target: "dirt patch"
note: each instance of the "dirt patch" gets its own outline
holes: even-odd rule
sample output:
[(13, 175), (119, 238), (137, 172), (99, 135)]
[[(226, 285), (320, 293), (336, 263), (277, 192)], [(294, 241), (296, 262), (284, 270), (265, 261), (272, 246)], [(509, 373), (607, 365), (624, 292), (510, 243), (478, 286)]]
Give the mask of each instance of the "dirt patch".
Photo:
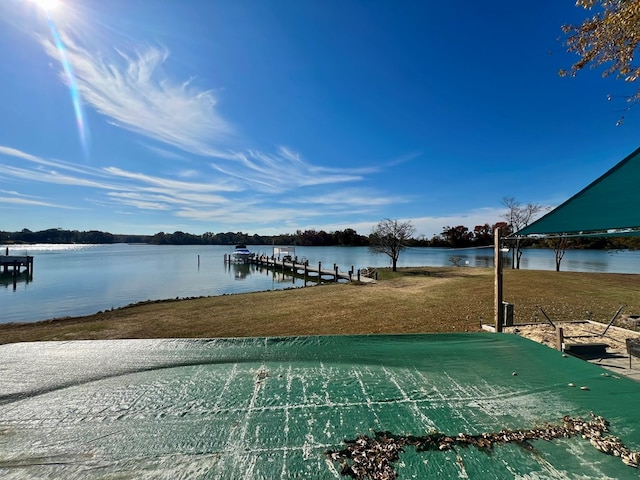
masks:
[[(594, 343), (605, 343), (609, 345), (608, 351), (622, 351), (626, 352), (626, 338), (640, 338), (640, 333), (638, 332), (614, 326), (609, 327), (604, 335), (603, 334), (607, 325), (598, 322), (588, 321), (581, 322), (554, 322), (557, 328), (563, 328), (565, 343), (575, 344)], [(505, 332), (517, 334), (529, 339), (548, 346), (555, 349), (557, 331), (550, 323), (533, 324), (521, 325), (504, 328)]]

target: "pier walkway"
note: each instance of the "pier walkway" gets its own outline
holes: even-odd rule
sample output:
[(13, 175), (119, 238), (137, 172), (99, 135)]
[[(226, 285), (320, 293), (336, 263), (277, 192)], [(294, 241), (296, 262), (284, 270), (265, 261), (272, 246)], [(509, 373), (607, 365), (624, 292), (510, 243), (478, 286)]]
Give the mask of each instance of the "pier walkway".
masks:
[(308, 261), (298, 262), (297, 258), (287, 259), (283, 259), (261, 255), (262, 256), (255, 256), (247, 260), (246, 262), (259, 266), (279, 271), (291, 273), (305, 278), (305, 281), (315, 279), (319, 282), (323, 281), (338, 281), (340, 280), (355, 281), (363, 283), (375, 283), (376, 279), (363, 274), (359, 268), (356, 272), (353, 267), (347, 272), (341, 271), (335, 263), (332, 268), (326, 268), (322, 266), (322, 262), (318, 262), (318, 266), (311, 266)]

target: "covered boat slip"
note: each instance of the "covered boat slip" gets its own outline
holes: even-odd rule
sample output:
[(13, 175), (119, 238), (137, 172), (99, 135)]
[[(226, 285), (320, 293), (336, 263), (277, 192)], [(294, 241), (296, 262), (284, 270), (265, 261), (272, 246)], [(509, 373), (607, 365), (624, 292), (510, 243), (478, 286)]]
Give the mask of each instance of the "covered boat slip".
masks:
[[(552, 439), (494, 443), (490, 448), (456, 443), (457, 434), (475, 435), (562, 424), (563, 415), (590, 420), (592, 412), (611, 422), (606, 435), (614, 435), (632, 451), (640, 450), (639, 412), (640, 384), (614, 375), (601, 368), (517, 336), (506, 334), (475, 333), (383, 336), (346, 336), (191, 340), (127, 340), (27, 343), (0, 345), (0, 477), (4, 479), (47, 478), (84, 479), (232, 479), (345, 478), (340, 463), (353, 464), (336, 454), (361, 435), (405, 441), (398, 457), (388, 462), (397, 478), (546, 479), (611, 479), (638, 478), (638, 470), (624, 464), (619, 457), (602, 453), (580, 435)], [(410, 443), (411, 436), (444, 438), (441, 434), (453, 436), (451, 448), (427, 448)], [(395, 478), (379, 476), (364, 476), (356, 478)]]

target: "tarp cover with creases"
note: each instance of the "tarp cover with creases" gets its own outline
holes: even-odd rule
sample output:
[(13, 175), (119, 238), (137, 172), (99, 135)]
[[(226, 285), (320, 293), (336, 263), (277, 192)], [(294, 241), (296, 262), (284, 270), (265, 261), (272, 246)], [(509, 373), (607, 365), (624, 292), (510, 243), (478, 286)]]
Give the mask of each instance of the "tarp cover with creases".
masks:
[(639, 148), (581, 191), (556, 208), (528, 226), (515, 233), (519, 236), (560, 234), (576, 234), (586, 232), (604, 232), (611, 230), (634, 229), (640, 227), (640, 148)]
[[(610, 432), (635, 451), (640, 450), (640, 383), (606, 373), (604, 369), (511, 334), (470, 333), (384, 336), (346, 336), (189, 340), (135, 340), (23, 343), (0, 346), (0, 477), (4, 479), (284, 479), (293, 478), (316, 479), (344, 478), (339, 463), (327, 456), (327, 451), (345, 448), (344, 441), (386, 430), (390, 435), (475, 434), (561, 423), (564, 415), (589, 419), (590, 411), (610, 421)], [(586, 438), (575, 436), (548, 441), (535, 439), (528, 445), (510, 443), (487, 449), (459, 446), (447, 451), (422, 451), (408, 445), (393, 464), (398, 479), (456, 478), (487, 479), (638, 479), (638, 471), (595, 449)]]

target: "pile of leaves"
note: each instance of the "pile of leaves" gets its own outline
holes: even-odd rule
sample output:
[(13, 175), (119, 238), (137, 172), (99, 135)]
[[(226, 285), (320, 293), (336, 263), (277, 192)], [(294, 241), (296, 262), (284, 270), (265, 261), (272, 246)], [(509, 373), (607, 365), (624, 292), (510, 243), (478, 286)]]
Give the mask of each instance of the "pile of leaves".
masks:
[(353, 440), (345, 440), (346, 447), (341, 450), (331, 450), (325, 453), (331, 460), (340, 464), (340, 474), (356, 479), (385, 480), (393, 480), (398, 477), (394, 466), (407, 446), (414, 447), (418, 452), (433, 451), (447, 451), (460, 447), (474, 446), (480, 450), (490, 451), (494, 446), (510, 443), (515, 443), (527, 449), (533, 448), (529, 442), (542, 439), (547, 441), (578, 436), (588, 440), (598, 451), (618, 457), (627, 465), (637, 468), (640, 463), (640, 452), (631, 451), (619, 438), (607, 434), (608, 430), (608, 422), (602, 417), (593, 415), (589, 422), (580, 418), (564, 416), (561, 424), (547, 424), (539, 428), (516, 430), (503, 429), (498, 432), (475, 434), (460, 433), (456, 436), (450, 436), (440, 433), (434, 433), (423, 436), (410, 436), (396, 435), (389, 432), (374, 432), (373, 437), (362, 435)]

